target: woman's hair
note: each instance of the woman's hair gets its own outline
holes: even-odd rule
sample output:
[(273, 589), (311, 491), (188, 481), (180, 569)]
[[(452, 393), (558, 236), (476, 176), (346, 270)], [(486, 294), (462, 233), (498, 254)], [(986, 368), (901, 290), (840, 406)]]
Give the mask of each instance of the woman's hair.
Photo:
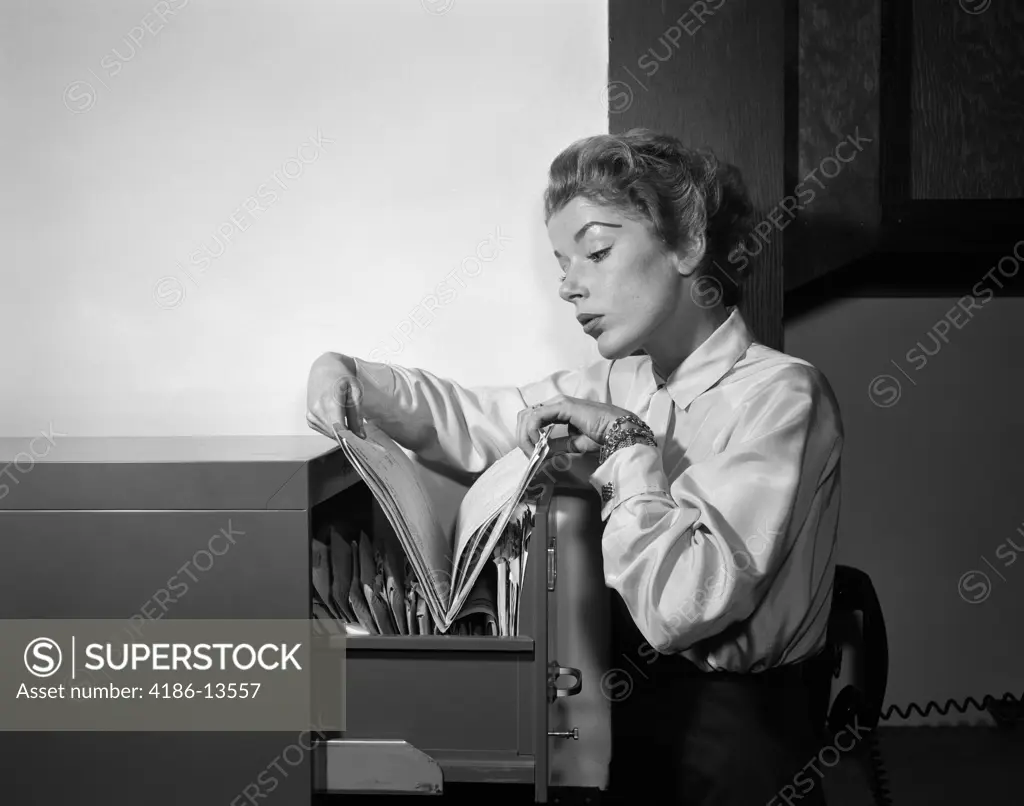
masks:
[(627, 217), (648, 220), (668, 249), (686, 251), (697, 234), (705, 234), (706, 252), (698, 271), (703, 275), (721, 275), (722, 301), (727, 306), (739, 304), (741, 283), (746, 277), (747, 259), (739, 267), (729, 261), (737, 255), (753, 223), (753, 208), (740, 172), (735, 166), (719, 161), (710, 151), (687, 149), (677, 138), (645, 129), (633, 129), (621, 135), (605, 134), (581, 139), (563, 150), (551, 163), (548, 186), (544, 194), (545, 222), (575, 197), (618, 208)]

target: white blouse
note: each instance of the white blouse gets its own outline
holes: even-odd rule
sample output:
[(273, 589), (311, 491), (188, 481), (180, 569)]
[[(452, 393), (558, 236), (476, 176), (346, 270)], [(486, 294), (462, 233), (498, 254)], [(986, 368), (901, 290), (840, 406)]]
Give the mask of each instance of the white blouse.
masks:
[(526, 386), (465, 388), (422, 370), (356, 360), (364, 416), (377, 422), (394, 440), (427, 461), (475, 474), (515, 448), (518, 411), (560, 394), (613, 404), (634, 412), (654, 430), (659, 448), (640, 444), (621, 448), (598, 468), (596, 452), (577, 459), (571, 472), (583, 475), (599, 493), (609, 483), (613, 494), (602, 506), (605, 583), (622, 596), (640, 632), (659, 653), (681, 653), (704, 670), (756, 671), (805, 659), (823, 647), (832, 595), (840, 498), (840, 458), (843, 436), (839, 407), (825, 377), (809, 363), (754, 342), (738, 309), (662, 383), (647, 356), (602, 360), (578, 370), (562, 370)]

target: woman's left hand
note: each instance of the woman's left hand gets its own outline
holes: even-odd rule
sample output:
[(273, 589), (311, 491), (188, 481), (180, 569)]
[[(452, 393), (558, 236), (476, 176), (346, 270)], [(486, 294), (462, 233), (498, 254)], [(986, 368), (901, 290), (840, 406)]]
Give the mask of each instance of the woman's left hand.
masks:
[(566, 447), (568, 453), (581, 453), (599, 450), (604, 441), (607, 430), (616, 419), (633, 413), (620, 407), (588, 400), (560, 395), (518, 413), (517, 443), (527, 456), (531, 456), (540, 436), (541, 428), (551, 424), (567, 424), (569, 428), (569, 437)]

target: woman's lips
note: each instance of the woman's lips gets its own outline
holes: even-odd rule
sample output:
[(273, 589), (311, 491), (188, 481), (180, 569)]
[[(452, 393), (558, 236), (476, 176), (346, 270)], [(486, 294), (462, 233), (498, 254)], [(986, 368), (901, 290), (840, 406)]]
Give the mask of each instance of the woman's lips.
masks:
[(583, 327), (584, 332), (589, 335), (593, 335), (595, 330), (599, 329), (601, 327), (602, 317), (598, 316), (591, 319), (584, 324)]

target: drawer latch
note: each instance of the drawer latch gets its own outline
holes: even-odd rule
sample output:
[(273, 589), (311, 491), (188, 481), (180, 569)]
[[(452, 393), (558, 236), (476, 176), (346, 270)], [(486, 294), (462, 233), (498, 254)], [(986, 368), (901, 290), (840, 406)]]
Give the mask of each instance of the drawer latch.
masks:
[[(557, 698), (571, 696), (579, 693), (582, 689), (582, 671), (576, 668), (560, 666), (555, 660), (549, 663), (548, 684), (548, 700), (553, 701)], [(574, 681), (567, 687), (560, 686), (558, 680), (563, 677), (572, 677)]]
[(577, 740), (579, 739), (579, 731), (578, 727), (574, 727), (571, 731), (549, 731), (547, 736), (555, 738), (561, 738)]

